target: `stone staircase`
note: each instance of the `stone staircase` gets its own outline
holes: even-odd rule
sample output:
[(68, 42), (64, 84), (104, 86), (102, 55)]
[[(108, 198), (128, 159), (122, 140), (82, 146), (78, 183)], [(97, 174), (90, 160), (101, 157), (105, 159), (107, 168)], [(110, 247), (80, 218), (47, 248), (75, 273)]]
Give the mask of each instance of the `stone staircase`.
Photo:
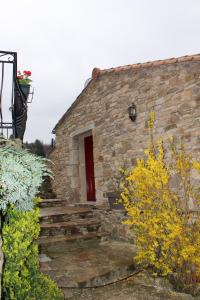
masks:
[(134, 244), (111, 240), (108, 233), (102, 231), (100, 220), (94, 217), (94, 209), (88, 205), (66, 205), (65, 200), (51, 199), (47, 199), (40, 203), (41, 211), (41, 218), (40, 222), (41, 230), (39, 241), (39, 247), (40, 253), (39, 257), (40, 263), (40, 270), (45, 274), (51, 277), (66, 294), (70, 288), (95, 287), (107, 284), (126, 277), (135, 272), (135, 265), (133, 259), (135, 249)]
[(96, 238), (100, 239), (108, 236), (108, 233), (101, 231), (101, 222), (93, 217), (93, 210), (89, 207), (82, 207), (69, 205), (67, 206), (65, 200), (52, 199), (43, 200), (40, 204), (41, 210), (41, 216), (40, 223), (41, 231), (39, 241), (40, 252), (41, 251), (48, 247), (57, 243), (63, 242), (92, 239)]

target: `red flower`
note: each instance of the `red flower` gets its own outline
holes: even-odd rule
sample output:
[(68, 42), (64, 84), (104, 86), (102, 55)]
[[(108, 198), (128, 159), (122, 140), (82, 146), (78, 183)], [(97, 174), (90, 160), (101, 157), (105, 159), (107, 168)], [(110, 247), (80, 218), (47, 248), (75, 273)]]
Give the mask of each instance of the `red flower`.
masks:
[(31, 72), (31, 71), (24, 70), (23, 72), (19, 71), (17, 73), (17, 78), (20, 84), (25, 84), (30, 85), (30, 84), (32, 81), (30, 77), (32, 73)]
[(23, 71), (24, 75), (29, 76), (31, 76), (31, 71)]

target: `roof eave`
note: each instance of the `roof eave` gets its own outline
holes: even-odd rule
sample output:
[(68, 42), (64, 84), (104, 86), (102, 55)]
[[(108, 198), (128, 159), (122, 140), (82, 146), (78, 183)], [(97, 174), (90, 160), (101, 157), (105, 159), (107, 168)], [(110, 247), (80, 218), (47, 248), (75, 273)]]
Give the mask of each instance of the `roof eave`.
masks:
[(102, 70), (98, 68), (94, 68), (92, 72), (92, 78), (91, 80), (78, 96), (76, 99), (69, 108), (60, 119), (57, 123), (52, 131), (53, 134), (55, 134), (57, 129), (63, 121), (69, 114), (73, 108), (77, 105), (80, 99), (83, 95), (86, 92), (93, 82), (97, 80), (100, 76), (111, 73), (118, 73), (124, 71), (142, 69), (140, 68), (157, 67), (163, 65), (167, 65), (184, 62), (191, 61), (200, 61), (200, 54), (196, 54), (194, 55), (188, 55), (175, 58), (170, 58), (162, 60), (150, 61), (151, 62), (140, 63), (129, 65), (113, 68), (108, 69), (104, 69)]

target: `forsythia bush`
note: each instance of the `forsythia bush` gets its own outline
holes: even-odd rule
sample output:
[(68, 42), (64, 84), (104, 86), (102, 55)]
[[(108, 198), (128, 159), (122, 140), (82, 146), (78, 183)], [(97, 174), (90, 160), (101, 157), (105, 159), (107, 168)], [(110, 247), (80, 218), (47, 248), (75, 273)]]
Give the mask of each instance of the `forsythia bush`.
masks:
[(200, 163), (192, 159), (192, 157), (185, 152), (183, 145), (176, 147), (172, 139), (169, 142), (170, 155), (166, 161), (163, 142), (159, 141), (154, 145), (152, 132), (154, 121), (154, 114), (152, 113), (149, 122), (149, 126), (151, 141), (149, 147), (145, 152), (146, 158), (142, 159), (137, 159), (136, 165), (125, 179), (121, 195), (121, 199), (129, 216), (126, 223), (134, 227), (136, 238), (137, 253), (135, 258), (138, 263), (143, 266), (151, 266), (156, 274), (167, 276), (173, 280), (179, 289), (194, 285), (200, 278), (200, 214), (191, 211), (191, 202), (195, 209), (198, 209), (200, 198), (200, 191), (199, 186), (194, 186), (192, 178), (199, 179), (200, 167)]
[(38, 237), (40, 228), (39, 223), (39, 209), (37, 208), (30, 211), (20, 211), (13, 209), (8, 209), (6, 220), (3, 227), (3, 249), (5, 261), (3, 276), (3, 299), (8, 300), (63, 300), (64, 298), (62, 293), (51, 279), (44, 275), (39, 271), (38, 254), (38, 247), (36, 240)]

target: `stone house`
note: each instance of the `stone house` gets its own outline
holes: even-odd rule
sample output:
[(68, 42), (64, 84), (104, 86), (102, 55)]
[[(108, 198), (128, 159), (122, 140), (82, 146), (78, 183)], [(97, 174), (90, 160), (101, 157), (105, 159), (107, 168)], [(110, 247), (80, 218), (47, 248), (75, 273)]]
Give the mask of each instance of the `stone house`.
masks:
[[(117, 180), (119, 167), (124, 166), (131, 167), (134, 163), (135, 158), (142, 155), (148, 144), (149, 139), (147, 125), (148, 113), (153, 110), (155, 114), (155, 138), (160, 137), (165, 139), (171, 136), (183, 137), (186, 145), (186, 149), (192, 152), (195, 156), (199, 155), (200, 145), (200, 54), (125, 66), (103, 70), (95, 68), (92, 73), (92, 77), (75, 101), (58, 122), (53, 131), (56, 137), (55, 146), (50, 153), (49, 157), (54, 163), (55, 180), (53, 184), (53, 188), (58, 198), (63, 198), (69, 203), (87, 203), (97, 205), (108, 204), (108, 193), (117, 191)], [(128, 109), (133, 104), (136, 109), (136, 120), (130, 120)]]

